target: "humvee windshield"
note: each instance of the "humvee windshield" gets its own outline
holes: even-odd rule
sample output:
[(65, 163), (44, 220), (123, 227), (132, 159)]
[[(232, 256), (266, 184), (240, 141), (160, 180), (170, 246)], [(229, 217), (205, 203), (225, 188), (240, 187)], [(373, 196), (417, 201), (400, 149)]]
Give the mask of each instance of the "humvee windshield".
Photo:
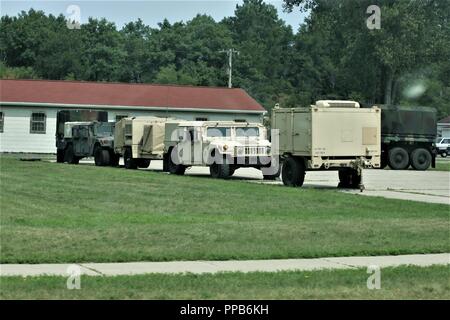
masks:
[(210, 137), (230, 137), (231, 135), (231, 128), (227, 127), (211, 127), (207, 128), (207, 136)]
[(112, 124), (103, 124), (101, 125), (96, 127), (96, 132), (95, 132), (97, 136), (112, 136), (113, 134), (114, 128)]
[(259, 135), (259, 128), (257, 127), (244, 127), (242, 128), (236, 128), (236, 137), (258, 137)]

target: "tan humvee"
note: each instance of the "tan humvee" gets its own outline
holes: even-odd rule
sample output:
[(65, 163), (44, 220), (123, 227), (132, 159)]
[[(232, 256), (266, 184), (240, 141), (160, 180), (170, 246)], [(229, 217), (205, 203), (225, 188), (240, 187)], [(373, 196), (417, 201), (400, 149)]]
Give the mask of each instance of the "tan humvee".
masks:
[(272, 116), (272, 129), (279, 129), (279, 153), (283, 162), (282, 171), (282, 179), (284, 184), (290, 186), (302, 186), (306, 170), (325, 170), (330, 169), (339, 170), (340, 186), (364, 189), (361, 180), (361, 168), (380, 168), (381, 142), (381, 112), (378, 107), (368, 108), (360, 108), (359, 103), (351, 101), (344, 101), (322, 100), (309, 107), (291, 108), (274, 108)]
[(211, 176), (217, 178), (229, 178), (239, 167), (254, 167), (262, 170), (265, 179), (274, 179), (279, 176), (279, 171), (271, 167), (271, 152), (270, 143), (267, 138), (267, 131), (263, 125), (256, 123), (244, 123), (229, 121), (181, 121), (177, 123), (167, 121), (165, 129), (165, 169), (172, 173), (183, 174), (186, 168), (192, 166), (209, 166)]

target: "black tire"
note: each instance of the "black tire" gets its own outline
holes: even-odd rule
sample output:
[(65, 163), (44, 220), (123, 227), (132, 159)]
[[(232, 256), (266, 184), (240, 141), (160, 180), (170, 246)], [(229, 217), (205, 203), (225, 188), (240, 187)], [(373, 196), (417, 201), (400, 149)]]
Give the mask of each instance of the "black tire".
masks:
[(119, 163), (120, 157), (117, 153), (116, 155), (111, 149), (110, 152), (110, 166), (115, 167), (119, 166)]
[(305, 167), (302, 161), (298, 159), (292, 157), (288, 157), (283, 164), (281, 173), (282, 177), (283, 184), (287, 186), (296, 187), (300, 187), (304, 184), (305, 171)]
[(78, 164), (79, 162), (79, 158), (75, 156), (73, 149), (73, 148), (72, 144), (69, 144), (65, 151), (65, 161), (70, 164)]
[(222, 164), (212, 163), (214, 164), (210, 165), (210, 176), (214, 178), (227, 179), (231, 177), (231, 173), (232, 171), (231, 166), (224, 161), (224, 163)]
[(238, 168), (232, 167), (230, 167), (230, 177), (234, 175), (234, 174), (237, 169)]
[(176, 147), (170, 149), (168, 154), (167, 157), (167, 164), (169, 173), (179, 175), (184, 175), (186, 168), (184, 165), (174, 163), (172, 159), (172, 155), (176, 157), (177, 157), (177, 151)]
[(94, 151), (94, 157), (95, 165), (98, 166), (108, 166), (110, 163), (110, 154), (109, 150), (101, 148), (102, 147), (96, 147)]
[(388, 157), (389, 161), (388, 165), (391, 169), (396, 170), (404, 170), (408, 168), (409, 166), (409, 157), (408, 153), (404, 148), (400, 147), (395, 147), (391, 149), (390, 148)]
[(361, 183), (361, 175), (358, 175), (358, 173), (356, 169), (344, 169), (339, 171), (339, 178), (340, 182), (338, 186), (338, 187), (345, 188), (351, 188), (355, 189), (359, 188), (359, 187)]
[(426, 149), (422, 148), (416, 148), (411, 154), (411, 166), (416, 170), (427, 170), (430, 166), (432, 161), (432, 157), (430, 152)]
[(442, 151), (444, 152), (441, 152), (440, 156), (441, 154), (441, 157), (446, 158), (448, 155), (446, 151)]
[(65, 154), (64, 150), (60, 149), (57, 149), (57, 163), (64, 163), (65, 155)]
[(141, 168), (148, 168), (150, 164), (151, 160), (149, 159), (139, 159), (138, 162), (138, 167)]
[(131, 148), (126, 148), (124, 154), (124, 165), (126, 169), (137, 169), (137, 163), (136, 159), (133, 159), (132, 154)]

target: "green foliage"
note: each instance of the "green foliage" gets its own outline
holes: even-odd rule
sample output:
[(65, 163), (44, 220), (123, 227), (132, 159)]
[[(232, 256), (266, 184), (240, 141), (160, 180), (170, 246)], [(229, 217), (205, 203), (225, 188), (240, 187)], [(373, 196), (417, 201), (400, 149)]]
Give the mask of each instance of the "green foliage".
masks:
[[(245, 89), (269, 110), (278, 102), (283, 107), (306, 105), (323, 98), (355, 99), (366, 104), (386, 103), (435, 106), (441, 118), (449, 113), (450, 63), (450, 2), (446, 0), (284, 0), (286, 11), (301, 10), (310, 15), (296, 33), (279, 18), (275, 7), (260, 0), (245, 0), (236, 7), (234, 15), (217, 22), (208, 15), (198, 15), (189, 21), (170, 23), (165, 19), (155, 28), (149, 27), (140, 19), (128, 23), (119, 31), (113, 23), (100, 19), (91, 19), (78, 30), (67, 28), (63, 15), (57, 17), (33, 10), (21, 13), (16, 17), (2, 16), (0, 23), (0, 57), (4, 64), (1, 70), (1, 77), (59, 79), (223, 86), (227, 86), (227, 56), (222, 50), (232, 48), (240, 52), (233, 56), (233, 86)], [(381, 9), (381, 30), (369, 30), (366, 25), (368, 5), (377, 4)]]

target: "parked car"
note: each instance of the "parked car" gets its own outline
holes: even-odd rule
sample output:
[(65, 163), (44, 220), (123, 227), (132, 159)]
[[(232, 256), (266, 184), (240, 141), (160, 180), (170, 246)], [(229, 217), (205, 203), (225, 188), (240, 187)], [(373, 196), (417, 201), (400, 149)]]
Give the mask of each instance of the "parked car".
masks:
[(441, 156), (445, 158), (449, 154), (450, 144), (450, 138), (446, 137), (442, 137), (444, 138), (440, 138), (437, 140), (436, 147), (437, 153), (441, 155)]

